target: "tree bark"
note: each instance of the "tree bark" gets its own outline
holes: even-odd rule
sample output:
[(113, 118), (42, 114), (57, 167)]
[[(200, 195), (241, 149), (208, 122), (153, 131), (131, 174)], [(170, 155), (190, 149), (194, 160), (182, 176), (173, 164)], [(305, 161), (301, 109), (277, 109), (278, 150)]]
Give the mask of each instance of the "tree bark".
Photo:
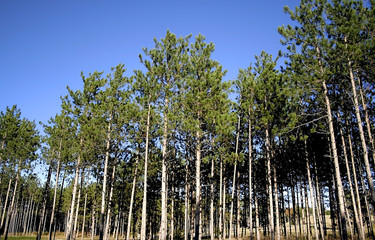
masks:
[(130, 233), (131, 223), (133, 207), (135, 191), (136, 182), (138, 169), (138, 166), (139, 156), (137, 152), (135, 167), (134, 175), (133, 179), (132, 188), (130, 204), (129, 208), (128, 219), (127, 232), (126, 236), (126, 240), (130, 240)]
[(231, 202), (230, 216), (229, 229), (229, 240), (231, 240), (232, 233), (233, 229), (233, 211), (234, 199), (234, 195), (236, 184), (236, 174), (237, 170), (238, 152), (239, 139), (240, 125), (240, 116), (238, 116), (237, 135), (236, 139), (235, 156), (234, 168), (233, 179), (232, 189)]
[(40, 240), (43, 231), (43, 227), (45, 222), (44, 220), (46, 215), (46, 210), (48, 198), (48, 194), (50, 181), (51, 177), (52, 169), (52, 161), (51, 161), (48, 172), (47, 179), (45, 186), (43, 198), (43, 204), (42, 208), (41, 219), (39, 222), (38, 231), (37, 235), (36, 240)]
[[(54, 191), (54, 195), (52, 207), (50, 222), (49, 231), (49, 240), (53, 239), (52, 238), (52, 227), (54, 226), (55, 222), (54, 218), (55, 210), (57, 195), (57, 190), (60, 174), (61, 161), (60, 156), (60, 151), (59, 153), (58, 160), (58, 164), (56, 174), (55, 186)], [(60, 150), (61, 152), (61, 147), (62, 141), (60, 141)]]
[(200, 176), (201, 156), (201, 136), (199, 130), (196, 133), (196, 184), (196, 199), (195, 220), (195, 240), (201, 240), (201, 216), (200, 218), (201, 212), (201, 195)]
[[(141, 240), (146, 240), (146, 231), (147, 211), (147, 184), (148, 164), (148, 157), (149, 133), (150, 123), (151, 105), (149, 101), (148, 106), (147, 118), (146, 129), (146, 136), (145, 149), (144, 178), (144, 183), (143, 188), (144, 186), (143, 193), (142, 212), (141, 232)], [(150, 97), (149, 100), (150, 102)]]
[[(168, 111), (166, 110), (164, 112), (164, 119), (163, 117), (164, 123), (163, 130), (162, 151), (162, 166), (161, 197), (161, 221), (159, 235), (159, 240), (166, 240), (167, 238), (167, 201), (168, 197), (167, 182), (167, 150), (168, 128), (168, 116), (167, 118)], [(166, 96), (164, 104), (166, 109), (168, 109), (169, 104), (169, 100)]]
[[(114, 186), (114, 182), (116, 167), (116, 162), (113, 166), (112, 174), (111, 179), (110, 191), (108, 204), (107, 213), (107, 217), (105, 227), (104, 236), (104, 240), (108, 240), (109, 238), (110, 232), (109, 234), (110, 222), (111, 208), (112, 202), (113, 190)], [(138, 165), (138, 164), (139, 163), (135, 164)]]
[(12, 200), (10, 204), (5, 222), (4, 234), (4, 239), (7, 240), (8, 234), (9, 222), (10, 224), (11, 216), (13, 215), (15, 203), (16, 198), (17, 188), (19, 180), (21, 169), (22, 160), (19, 160), (15, 183), (12, 196)]
[(305, 155), (306, 163), (307, 175), (309, 187), (309, 192), (313, 216), (313, 220), (315, 236), (316, 239), (319, 239), (319, 234), (316, 221), (315, 202), (315, 198), (313, 192), (313, 188), (310, 169), (309, 157), (307, 147), (307, 142), (305, 138), (304, 142), (305, 148)]
[[(73, 186), (72, 196), (72, 200), (70, 210), (69, 218), (67, 228), (67, 235), (66, 240), (70, 240), (72, 236), (73, 226), (74, 211), (76, 194), (79, 176), (80, 167), (81, 161), (81, 154), (79, 154), (77, 160), (77, 162), (75, 170), (75, 178)], [(83, 140), (82, 138), (80, 141), (80, 145), (82, 146)]]
[(105, 221), (105, 202), (107, 186), (107, 180), (108, 164), (110, 152), (111, 131), (112, 119), (112, 115), (110, 115), (107, 129), (107, 133), (106, 148), (104, 165), (103, 180), (102, 198), (101, 203), (100, 219), (99, 230), (99, 240), (103, 240), (104, 239), (104, 235), (105, 225), (104, 227)]

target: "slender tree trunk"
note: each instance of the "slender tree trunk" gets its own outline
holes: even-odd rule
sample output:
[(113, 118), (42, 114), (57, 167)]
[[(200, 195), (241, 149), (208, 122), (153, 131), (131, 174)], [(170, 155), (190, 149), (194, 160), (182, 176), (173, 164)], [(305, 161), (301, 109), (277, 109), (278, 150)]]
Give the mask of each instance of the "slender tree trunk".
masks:
[[(223, 239), (225, 240), (226, 238), (226, 177), (224, 174), (223, 183), (223, 201), (222, 205), (223, 207), (223, 211), (222, 216), (223, 214)], [(223, 170), (225, 173), (225, 168)]]
[(362, 232), (364, 238), (365, 236), (365, 230), (363, 224), (362, 208), (361, 203), (358, 185), (357, 179), (356, 170), (354, 159), (354, 156), (352, 147), (352, 143), (350, 134), (348, 134), (349, 146), (350, 153), (351, 159), (351, 165), (353, 174), (355, 193), (356, 191), (356, 198), (355, 202), (357, 203), (358, 212), (358, 216), (359, 222), (362, 228)]
[[(328, 95), (328, 89), (325, 80), (322, 80), (323, 94), (323, 99), (324, 97), (327, 113), (327, 119), (328, 123), (332, 155), (333, 155), (334, 171), (335, 176), (337, 185), (338, 199), (340, 214), (341, 215), (340, 220), (342, 227), (342, 239), (347, 240), (347, 234), (345, 214), (344, 192), (341, 177), (339, 165), (335, 136), (334, 128), (333, 123), (333, 115), (331, 109), (331, 104)], [(318, 64), (319, 62), (321, 76), (324, 76), (324, 70), (321, 61), (320, 50), (317, 46), (316, 51), (318, 55)]]
[(269, 215), (269, 228), (270, 232), (271, 240), (275, 240), (274, 223), (273, 201), (272, 181), (271, 166), (270, 147), (270, 143), (268, 127), (266, 127), (266, 152), (267, 164), (266, 162), (267, 168), (267, 183), (268, 187), (267, 189), (268, 195), (268, 199), (269, 205), (268, 203)]
[(312, 210), (313, 216), (313, 221), (315, 234), (315, 238), (318, 239), (319, 239), (319, 234), (316, 221), (315, 202), (315, 198), (314, 198), (312, 181), (311, 176), (309, 159), (307, 147), (307, 142), (305, 138), (304, 142), (305, 146), (305, 155), (306, 163), (307, 175), (309, 187), (310, 198)]
[(374, 139), (372, 133), (371, 125), (370, 120), (368, 114), (367, 104), (366, 103), (363, 92), (363, 88), (359, 78), (357, 78), (359, 83), (360, 88), (359, 89), (362, 103), (362, 107), (365, 114), (365, 118), (367, 130), (368, 135), (370, 143), (372, 147), (372, 152), (373, 166), (375, 166), (375, 146)]
[(239, 237), (240, 229), (240, 215), (241, 217), (240, 208), (240, 171), (237, 171), (237, 187), (236, 195), (237, 193), (236, 200), (237, 198), (236, 211), (236, 217), (237, 215), (236, 224), (237, 229), (236, 232), (236, 239), (240, 238)]
[(219, 240), (221, 240), (226, 237), (224, 236), (223, 235), (223, 217), (224, 219), (223, 210), (223, 161), (221, 157), (220, 159), (220, 180), (219, 204)]
[[(70, 240), (72, 238), (74, 211), (76, 195), (77, 187), (78, 183), (79, 175), (81, 160), (81, 154), (79, 154), (77, 160), (77, 162), (75, 170), (75, 178), (73, 186), (72, 197), (71, 207), (70, 210), (69, 219), (67, 227), (67, 235), (66, 240)], [(83, 141), (81, 138), (80, 143), (81, 147), (83, 142)]]
[(80, 186), (78, 190), (78, 194), (77, 205), (75, 215), (74, 225), (73, 232), (73, 239), (75, 240), (77, 236), (78, 232), (77, 224), (78, 222), (79, 209), (81, 196), (81, 191), (83, 186), (84, 174), (84, 169), (83, 170), (80, 174), (81, 174), (81, 181)]
[(87, 192), (85, 193), (84, 208), (84, 213), (82, 225), (82, 233), (81, 240), (83, 240), (84, 237), (85, 227), (86, 211), (87, 201)]
[(248, 146), (249, 160), (248, 158), (249, 164), (249, 168), (248, 172), (249, 176), (249, 222), (250, 236), (250, 240), (253, 240), (253, 226), (252, 207), (252, 201), (253, 197), (252, 190), (252, 152), (252, 130), (251, 113), (251, 109), (249, 106), (249, 111), (248, 130)]
[[(163, 117), (164, 123), (163, 130), (162, 151), (162, 166), (161, 197), (161, 221), (159, 235), (159, 240), (166, 240), (167, 238), (167, 199), (168, 195), (167, 186), (167, 149), (168, 127), (168, 119), (167, 115), (169, 111), (165, 110), (164, 113), (164, 119)], [(169, 104), (169, 99), (165, 97), (165, 102), (164, 104), (166, 110), (167, 108), (168, 110)]]
[(175, 194), (174, 177), (174, 173), (172, 170), (171, 177), (172, 178), (171, 180), (172, 184), (171, 189), (172, 187), (171, 200), (171, 215), (170, 232), (170, 240), (173, 240), (174, 238), (174, 220), (174, 215), (175, 199)]
[(8, 230), (10, 221), (14, 211), (16, 197), (17, 189), (18, 184), (20, 175), (21, 169), (22, 160), (19, 160), (15, 183), (12, 196), (12, 200), (10, 204), (5, 222), (4, 234), (4, 239), (7, 240), (8, 234)]
[(6, 214), (7, 207), (8, 203), (8, 199), (11, 187), (12, 179), (11, 177), (9, 180), (7, 192), (5, 202), (4, 204), (2, 216), (0, 228), (0, 234), (1, 232), (2, 231), (3, 231), (4, 222)]
[(134, 175), (133, 179), (132, 188), (130, 204), (129, 208), (128, 219), (127, 232), (126, 236), (126, 240), (130, 240), (130, 233), (131, 223), (133, 207), (135, 192), (136, 181), (137, 177), (138, 167), (139, 156), (137, 153), (136, 159)]
[(363, 230), (362, 219), (359, 219), (358, 208), (357, 202), (356, 202), (353, 189), (353, 184), (351, 179), (351, 175), (349, 165), (346, 147), (346, 145), (343, 133), (341, 128), (340, 127), (340, 132), (342, 143), (343, 150), (345, 162), (346, 169), (349, 185), (351, 200), (352, 200), (353, 212), (356, 225), (359, 235), (359, 239), (364, 240), (365, 238), (364, 232)]
[(188, 240), (190, 230), (189, 227), (189, 196), (190, 191), (189, 172), (189, 162), (188, 158), (186, 158), (187, 160), (185, 166), (185, 204), (184, 215), (185, 213), (184, 222), (184, 240)]
[[(49, 231), (49, 240), (53, 239), (52, 238), (52, 228), (55, 223), (54, 218), (55, 210), (57, 195), (57, 190), (60, 174), (61, 161), (60, 156), (60, 152), (59, 153), (58, 160), (58, 164), (56, 174), (55, 187), (54, 191), (54, 195), (52, 207), (50, 222)], [(62, 142), (60, 139), (60, 150), (61, 152), (61, 146)]]
[(64, 186), (65, 179), (66, 175), (66, 171), (64, 171), (63, 180), (61, 185), (60, 192), (59, 201), (57, 210), (56, 219), (57, 219), (56, 222), (54, 229), (54, 235), (53, 239), (55, 239), (56, 231), (56, 226), (58, 222), (57, 222), (59, 218), (59, 215), (62, 203), (62, 197)]
[(199, 129), (196, 133), (196, 197), (195, 195), (196, 199), (195, 220), (195, 240), (201, 240), (201, 219), (200, 214), (201, 216), (201, 189), (200, 176), (201, 156), (201, 138), (200, 131)]
[(48, 194), (50, 181), (51, 177), (52, 169), (52, 161), (51, 161), (48, 172), (47, 179), (45, 186), (43, 198), (43, 204), (42, 208), (41, 219), (39, 222), (38, 231), (37, 235), (36, 240), (40, 240), (41, 238), (42, 233), (44, 224), (45, 223), (44, 221), (46, 214), (46, 210), (48, 198)]
[[(211, 161), (211, 168), (210, 185), (210, 234), (211, 240), (214, 240), (215, 236), (214, 235), (214, 166), (215, 168), (214, 158), (212, 158)], [(212, 148), (214, 147), (212, 142)], [(212, 141), (213, 143), (213, 140)]]
[(95, 232), (95, 221), (96, 223), (95, 219), (96, 219), (95, 217), (96, 213), (95, 215), (96, 211), (96, 198), (94, 198), (94, 202), (92, 206), (92, 210), (91, 225), (91, 240), (95, 239), (94, 238)]
[(365, 167), (367, 180), (369, 187), (369, 189), (371, 194), (372, 204), (374, 208), (375, 206), (375, 190), (372, 176), (369, 162), (367, 146), (364, 134), (361, 117), (360, 114), (359, 106), (357, 93), (352, 66), (352, 64), (350, 60), (348, 60), (348, 64), (350, 77), (351, 81), (353, 96), (355, 111), (356, 116), (358, 125), (358, 130), (359, 130), (362, 148)]
[[(149, 137), (150, 119), (151, 109), (151, 105), (149, 101), (148, 106), (147, 118), (146, 129), (146, 137), (145, 150), (144, 177), (143, 194), (142, 213), (141, 232), (141, 240), (146, 240), (146, 233), (147, 209), (147, 184), (148, 164), (148, 153)], [(149, 100), (150, 102), (150, 97)]]
[(232, 233), (233, 229), (233, 211), (234, 199), (234, 195), (236, 184), (237, 163), (238, 159), (238, 149), (239, 141), (240, 123), (240, 116), (238, 116), (237, 136), (236, 139), (235, 158), (234, 168), (233, 179), (232, 189), (231, 204), (230, 214), (229, 233), (229, 240), (231, 240)]
[(275, 223), (276, 229), (276, 236), (277, 240), (280, 240), (280, 223), (279, 208), (278, 191), (277, 177), (276, 170), (276, 169), (273, 165), (273, 176), (274, 182), (275, 206), (275, 219), (276, 225)]
[[(260, 228), (259, 213), (258, 198), (256, 197), (257, 191), (257, 186), (258, 185), (254, 184), (254, 198), (255, 214), (255, 225), (256, 239), (259, 240), (260, 240)], [(254, 174), (254, 179), (256, 179), (255, 172)]]
[(107, 129), (107, 133), (106, 148), (104, 164), (103, 181), (102, 197), (101, 202), (100, 222), (99, 227), (99, 240), (103, 240), (104, 239), (104, 235), (105, 225), (104, 227), (105, 221), (105, 200), (107, 193), (106, 194), (107, 188), (107, 180), (108, 164), (110, 152), (111, 131), (112, 119), (112, 115), (110, 115)]
[(114, 186), (114, 182), (116, 167), (116, 162), (113, 166), (112, 174), (111, 179), (110, 191), (108, 204), (107, 213), (107, 217), (105, 227), (104, 236), (104, 240), (108, 240), (109, 238), (110, 232), (109, 234), (110, 222), (111, 208), (112, 202), (113, 190)]
[(318, 176), (316, 162), (314, 162), (315, 183), (315, 192), (314, 196), (316, 200), (317, 209), (318, 215), (319, 226), (320, 234), (323, 240), (324, 240), (325, 232), (325, 224), (323, 224), (323, 219), (325, 219), (325, 214), (324, 207), (321, 207), (323, 201), (321, 201), (320, 190), (318, 178)]

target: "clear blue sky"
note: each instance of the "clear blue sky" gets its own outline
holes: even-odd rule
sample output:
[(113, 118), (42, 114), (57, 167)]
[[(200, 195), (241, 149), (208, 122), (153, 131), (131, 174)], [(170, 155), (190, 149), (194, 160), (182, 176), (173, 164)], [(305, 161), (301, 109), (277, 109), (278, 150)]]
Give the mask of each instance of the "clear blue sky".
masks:
[(239, 68), (244, 68), (254, 61), (254, 56), (264, 50), (274, 55), (282, 47), (279, 42), (281, 37), (277, 32), (277, 26), (291, 23), (289, 16), (283, 13), (283, 5), (294, 7), (300, 2), (296, 0), (271, 0), (267, 1), (245, 0), (221, 1), (217, 0), (175, 1), (119, 1), (77, 0), (79, 1), (0, 0), (0, 111), (5, 111), (6, 106), (18, 105), (23, 116), (31, 120), (46, 122), (51, 117), (60, 111), (60, 97), (67, 94), (66, 85), (76, 90), (83, 88), (79, 72), (83, 71), (85, 75), (96, 70), (109, 73), (111, 67), (120, 63), (124, 63), (129, 77), (135, 69), (142, 69), (138, 56), (144, 47), (152, 48), (154, 36), (158, 39), (164, 37), (167, 29), (178, 36), (195, 35), (201, 33), (206, 36), (206, 40), (215, 44), (216, 48), (213, 58), (219, 61), (228, 72), (224, 80), (236, 78)]

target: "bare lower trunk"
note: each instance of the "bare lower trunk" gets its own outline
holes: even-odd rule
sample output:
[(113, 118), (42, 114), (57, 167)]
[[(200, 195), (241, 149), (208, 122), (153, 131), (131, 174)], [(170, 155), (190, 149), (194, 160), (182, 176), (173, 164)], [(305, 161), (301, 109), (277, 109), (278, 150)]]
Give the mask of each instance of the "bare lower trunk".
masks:
[(240, 116), (238, 116), (237, 136), (236, 139), (235, 158), (234, 168), (233, 179), (232, 189), (231, 202), (230, 216), (229, 229), (229, 240), (231, 240), (231, 238), (233, 230), (233, 213), (234, 199), (234, 195), (236, 184), (237, 165), (238, 157), (238, 149), (239, 139), (240, 121)]
[(269, 205), (268, 203), (269, 215), (269, 227), (271, 238), (271, 240), (275, 240), (274, 223), (273, 201), (272, 181), (271, 166), (270, 148), (270, 144), (269, 133), (267, 126), (266, 128), (266, 152), (267, 164), (266, 162), (267, 168), (267, 187), (268, 199)]
[[(70, 210), (69, 219), (67, 225), (67, 233), (66, 240), (70, 240), (72, 237), (74, 213), (75, 202), (76, 196), (77, 187), (78, 183), (80, 166), (81, 162), (81, 155), (79, 155), (77, 161), (75, 172), (75, 178), (73, 186), (72, 196), (72, 200)], [(82, 138), (81, 140), (81, 145), (82, 143)]]
[(375, 192), (372, 175), (368, 156), (368, 151), (361, 119), (358, 100), (357, 92), (354, 78), (354, 74), (352, 69), (351, 62), (352, 61), (348, 60), (348, 64), (350, 77), (351, 81), (353, 97), (355, 110), (356, 118), (357, 118), (358, 128), (360, 135), (362, 149), (363, 153), (363, 157), (365, 166), (367, 181), (369, 186), (369, 190), (371, 194), (371, 196), (373, 208), (375, 207)]
[(342, 238), (343, 240), (347, 240), (347, 236), (346, 221), (345, 217), (346, 213), (344, 205), (345, 205), (344, 201), (344, 194), (343, 187), (341, 179), (341, 175), (339, 165), (337, 150), (335, 136), (333, 122), (330, 101), (328, 97), (328, 90), (325, 81), (323, 81), (324, 96), (327, 110), (327, 119), (329, 127), (329, 132), (331, 144), (331, 149), (333, 156), (334, 168), (334, 172), (337, 185), (338, 199), (339, 208), (340, 212), (340, 220), (342, 228)]
[[(260, 240), (260, 232), (259, 215), (258, 198), (256, 197), (257, 189), (256, 184), (254, 184), (254, 193), (255, 197), (254, 198), (255, 214), (255, 223), (256, 235), (256, 239), (259, 240)], [(254, 175), (254, 179), (256, 179), (255, 176), (255, 172)]]
[[(210, 189), (210, 234), (211, 240), (214, 240), (214, 203), (214, 168), (215, 164), (214, 163), (214, 159), (211, 159), (211, 164)], [(212, 143), (212, 147), (213, 149), (213, 145)]]
[(197, 131), (196, 136), (196, 142), (197, 140), (196, 149), (196, 199), (195, 220), (195, 240), (201, 240), (201, 216), (200, 218), (201, 212), (201, 195), (200, 176), (201, 156), (201, 139), (200, 141), (201, 136), (199, 131)]
[(138, 166), (139, 156), (137, 153), (136, 159), (134, 175), (133, 179), (132, 188), (130, 203), (128, 217), (128, 222), (127, 229), (126, 240), (130, 240), (130, 233), (131, 223), (133, 207), (134, 200), (135, 190), (137, 176)]
[[(159, 235), (159, 240), (166, 240), (167, 238), (167, 199), (168, 194), (167, 187), (167, 149), (168, 127), (168, 116), (167, 118), (168, 111), (166, 110), (164, 112), (164, 123), (163, 130), (162, 151), (162, 166), (161, 197), (161, 221)], [(165, 109), (167, 109), (169, 104), (169, 99), (165, 97)]]
[(248, 158), (249, 164), (249, 168), (248, 172), (249, 176), (249, 222), (250, 236), (250, 240), (253, 240), (253, 227), (252, 208), (252, 201), (253, 197), (252, 192), (252, 132), (251, 113), (251, 108), (249, 108), (249, 112), (248, 133), (248, 144), (249, 160)]
[(116, 168), (116, 162), (113, 166), (112, 174), (111, 179), (110, 191), (108, 204), (107, 213), (107, 217), (105, 227), (104, 236), (104, 240), (108, 240), (109, 238), (110, 232), (109, 234), (110, 220), (111, 212), (112, 198), (113, 194), (114, 180)]
[(81, 173), (81, 181), (80, 186), (78, 191), (78, 195), (76, 211), (75, 215), (76, 214), (74, 223), (73, 234), (73, 239), (75, 240), (77, 236), (78, 232), (77, 223), (78, 225), (78, 220), (79, 208), (81, 196), (81, 191), (83, 186), (84, 174), (84, 169)]
[(7, 192), (5, 201), (3, 209), (2, 218), (1, 220), (0, 231), (3, 229), (3, 226), (6, 214), (7, 207), (8, 203), (9, 193), (11, 188), (12, 178), (9, 179), (9, 180)]
[(355, 202), (357, 203), (358, 212), (358, 216), (360, 224), (362, 227), (362, 233), (365, 238), (365, 230), (363, 224), (362, 208), (361, 203), (358, 185), (357, 178), (356, 169), (354, 160), (354, 156), (352, 147), (352, 143), (350, 134), (348, 134), (349, 146), (350, 153), (351, 157), (351, 164), (354, 182), (354, 186), (356, 194), (356, 198)]
[(185, 177), (185, 203), (184, 216), (185, 214), (184, 221), (184, 240), (188, 240), (189, 232), (190, 232), (189, 225), (189, 206), (190, 184), (188, 181), (189, 181), (189, 161), (187, 160), (185, 167), (185, 172), (186, 170)]
[(41, 219), (39, 222), (38, 231), (36, 239), (39, 240), (41, 239), (42, 231), (43, 233), (43, 228), (45, 221), (46, 212), (48, 197), (49, 186), (51, 177), (52, 169), (52, 162), (51, 162), (49, 167), (46, 184), (45, 186), (43, 200), (43, 204), (42, 208)]
[(151, 109), (151, 105), (152, 104), (148, 103), (147, 123), (146, 124), (146, 136), (145, 149), (144, 178), (144, 183), (143, 188), (144, 186), (143, 193), (142, 212), (141, 232), (141, 240), (146, 240), (146, 234), (147, 210), (147, 184), (148, 164), (148, 153), (149, 137), (150, 119)]
[(220, 157), (220, 182), (219, 203), (219, 240), (222, 240), (223, 236), (222, 224), (223, 224), (223, 189), (223, 161)]
[(278, 187), (277, 180), (276, 169), (277, 168), (273, 167), (273, 173), (274, 185), (275, 203), (275, 220), (276, 230), (275, 228), (276, 235), (276, 239), (279, 240), (280, 240), (280, 222), (279, 209), (278, 192)]
[(353, 209), (354, 217), (359, 237), (359, 239), (364, 240), (365, 238), (364, 232), (363, 230), (362, 219), (359, 219), (358, 208), (357, 202), (356, 202), (353, 189), (353, 184), (351, 179), (351, 175), (349, 165), (346, 147), (346, 145), (343, 133), (341, 128), (340, 127), (340, 132), (342, 143), (343, 150), (345, 162), (347, 176), (348, 178), (350, 193)]
[(100, 218), (99, 229), (99, 240), (103, 240), (104, 239), (105, 221), (105, 200), (107, 193), (106, 194), (107, 188), (107, 180), (108, 164), (110, 153), (111, 131), (111, 127), (112, 115), (110, 115), (107, 131), (106, 147), (104, 164), (103, 181), (102, 195), (101, 204)]
[(82, 233), (81, 240), (83, 240), (84, 237), (85, 227), (86, 211), (87, 197), (87, 193), (85, 194), (84, 207), (84, 212), (82, 226)]
[(319, 234), (316, 221), (315, 202), (315, 198), (314, 198), (312, 181), (311, 176), (309, 159), (307, 147), (307, 142), (308, 141), (304, 140), (305, 148), (305, 155), (306, 163), (307, 175), (309, 187), (310, 198), (312, 210), (313, 216), (313, 220), (315, 236), (316, 239), (319, 239)]
[(19, 162), (18, 167), (16, 175), (15, 183), (13, 191), (12, 198), (8, 211), (5, 222), (4, 233), (4, 239), (7, 240), (8, 234), (9, 222), (10, 224), (11, 216), (13, 215), (14, 211), (16, 196), (19, 179), (21, 170), (21, 166), (22, 162), (20, 159)]
[[(61, 161), (60, 158), (60, 153), (59, 153), (57, 170), (56, 173), (55, 187), (54, 191), (54, 195), (52, 207), (50, 222), (49, 231), (49, 240), (51, 240), (52, 239), (53, 227), (55, 223), (54, 217), (55, 211), (56, 202), (57, 196), (57, 190), (60, 174)], [(60, 142), (60, 147), (61, 145), (61, 140)]]

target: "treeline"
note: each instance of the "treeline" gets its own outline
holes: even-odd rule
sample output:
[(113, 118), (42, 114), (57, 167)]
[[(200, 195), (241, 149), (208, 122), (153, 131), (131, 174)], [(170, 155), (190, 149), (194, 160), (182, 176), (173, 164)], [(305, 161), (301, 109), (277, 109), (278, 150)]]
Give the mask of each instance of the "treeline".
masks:
[[(82, 76), (83, 89), (75, 90), (68, 88), (68, 94), (61, 98), (61, 111), (44, 126), (45, 135), (41, 137), (34, 122), (22, 118), (16, 106), (7, 109), (0, 115), (0, 177), (1, 235), (7, 238), (8, 234), (37, 234), (37, 240), (47, 231), (52, 240), (57, 232), (63, 232), (67, 240), (80, 238), (119, 239), (193, 239), (209, 238), (228, 239), (241, 237), (278, 239), (291, 237), (324, 239), (329, 237), (374, 239), (373, 223), (375, 204), (375, 193), (373, 177), (375, 154), (373, 131), (375, 120), (375, 43), (375, 1), (349, 1), (301, 0), (300, 5), (293, 10), (285, 6), (285, 10), (295, 22), (294, 26), (283, 26), (279, 28), (285, 50), (275, 57), (263, 51), (248, 68), (239, 70), (237, 80), (223, 81), (226, 72), (220, 64), (211, 57), (215, 44), (206, 42), (203, 35), (179, 37), (168, 31), (163, 39), (156, 40), (153, 49), (144, 48), (139, 57), (144, 69), (135, 71), (131, 77), (126, 77), (124, 65), (119, 63), (107, 76), (101, 71)], [(29, 170), (37, 159), (43, 159), (48, 169), (44, 187)], [(286, 62), (280, 67), (277, 63), (281, 58)]]

